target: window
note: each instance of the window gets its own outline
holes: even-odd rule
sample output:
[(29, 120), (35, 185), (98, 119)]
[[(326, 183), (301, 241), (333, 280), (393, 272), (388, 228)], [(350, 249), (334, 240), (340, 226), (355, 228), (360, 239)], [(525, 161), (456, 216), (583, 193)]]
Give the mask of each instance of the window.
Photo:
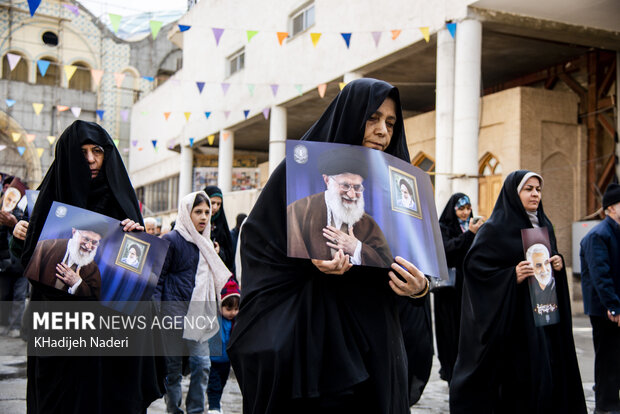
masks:
[(150, 213), (155, 214), (178, 209), (178, 176), (174, 176), (140, 187), (135, 191), (140, 202), (142, 202), (146, 211), (150, 211)]
[(302, 32), (306, 30), (310, 27), (315, 24), (315, 17), (314, 2), (306, 5), (301, 9), (293, 14), (292, 13), (291, 20), (291, 38)]
[(244, 67), (245, 55), (244, 48), (243, 48), (236, 52), (232, 55), (228, 57), (228, 65), (227, 76), (230, 76), (237, 72), (241, 71)]
[(58, 37), (55, 33), (50, 31), (46, 31), (42, 36), (42, 41), (48, 46), (53, 47), (57, 46), (59, 41)]
[[(428, 173), (435, 173), (435, 161), (423, 152), (420, 152), (412, 161), (413, 165), (418, 167), (424, 171)], [(430, 179), (434, 187), (435, 181), (435, 174), (430, 174)]]

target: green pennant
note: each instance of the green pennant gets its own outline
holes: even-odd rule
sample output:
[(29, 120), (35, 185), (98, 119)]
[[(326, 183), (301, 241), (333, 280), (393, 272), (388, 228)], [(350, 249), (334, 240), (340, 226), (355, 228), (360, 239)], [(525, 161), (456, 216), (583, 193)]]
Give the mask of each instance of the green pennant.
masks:
[(251, 97), (252, 96), (254, 95), (255, 85), (253, 84), (249, 84), (247, 85), (248, 87), (248, 89)]
[(117, 33), (120, 26), (121, 19), (122, 17), (121, 15), (109, 13), (109, 17), (112, 28), (114, 33)]
[(153, 39), (156, 39), (159, 32), (163, 24), (163, 22), (161, 21), (152, 20), (149, 22)]
[(247, 39), (249, 43), (253, 37), (258, 33), (258, 31), (248, 30), (246, 31), (247, 35)]

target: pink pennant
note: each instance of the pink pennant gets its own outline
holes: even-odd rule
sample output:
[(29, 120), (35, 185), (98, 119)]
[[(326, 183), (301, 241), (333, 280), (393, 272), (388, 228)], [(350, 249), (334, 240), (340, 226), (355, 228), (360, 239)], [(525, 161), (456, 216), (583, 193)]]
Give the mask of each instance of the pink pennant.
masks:
[(372, 32), (372, 36), (374, 40), (375, 44), (375, 45), (377, 48), (382, 34), (381, 32), (374, 31), (376, 32)]
[(26, 134), (27, 140), (27, 142), (31, 143), (31, 142), (35, 141), (36, 137), (36, 134)]
[(19, 55), (11, 53), (7, 53), (6, 55), (9, 65), (11, 71), (14, 70), (14, 69), (21, 59), (22, 57)]
[(224, 95), (226, 95), (230, 86), (230, 84), (228, 83), (221, 83), (221, 87)]
[(91, 75), (93, 80), (95, 84), (95, 86), (98, 86), (100, 84), (104, 71), (102, 70), (95, 69), (91, 69)]
[(125, 73), (114, 73), (115, 82), (118, 89), (122, 87), (122, 84), (126, 75)]
[(317, 86), (317, 87), (319, 95), (322, 98), (324, 98), (326, 91), (327, 85), (328, 84), (324, 83)]
[(121, 117), (124, 122), (128, 122), (129, 110), (121, 110), (120, 113)]
[(73, 13), (76, 17), (79, 16), (79, 7), (76, 5), (66, 4), (66, 3), (62, 5)]
[(228, 119), (229, 116), (231, 111), (227, 110), (229, 111), (224, 111), (225, 118)]

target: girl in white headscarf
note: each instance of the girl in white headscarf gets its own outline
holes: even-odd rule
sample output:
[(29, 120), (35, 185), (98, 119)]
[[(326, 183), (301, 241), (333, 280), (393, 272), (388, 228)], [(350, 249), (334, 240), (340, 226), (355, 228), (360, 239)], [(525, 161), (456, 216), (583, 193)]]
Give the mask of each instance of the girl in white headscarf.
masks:
[(169, 241), (170, 245), (158, 284), (156, 295), (162, 302), (161, 310), (164, 316), (184, 317), (184, 327), (175, 331), (167, 330), (165, 334), (167, 375), (166, 380), (167, 408), (168, 412), (180, 412), (182, 396), (181, 382), (182, 376), (182, 355), (189, 354), (189, 362), (191, 375), (189, 388), (186, 399), (187, 412), (200, 412), (204, 411), (205, 395), (210, 365), (208, 339), (218, 331), (217, 312), (221, 291), (231, 274), (219, 257), (210, 238), (210, 221), (211, 211), (209, 198), (202, 190), (187, 195), (181, 200), (178, 211), (178, 216), (174, 230), (161, 237)]

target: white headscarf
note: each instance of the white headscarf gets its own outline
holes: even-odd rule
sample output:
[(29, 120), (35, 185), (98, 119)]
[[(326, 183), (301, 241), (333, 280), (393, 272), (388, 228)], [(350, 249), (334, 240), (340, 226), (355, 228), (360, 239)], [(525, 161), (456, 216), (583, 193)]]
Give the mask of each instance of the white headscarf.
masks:
[[(536, 177), (539, 179), (541, 190), (543, 186), (543, 180), (542, 176), (533, 172), (529, 172), (524, 175), (517, 188), (517, 194), (519, 194), (522, 189), (527, 181), (532, 177)], [(536, 211), (532, 212), (525, 210), (529, 218), (531, 223), (534, 228), (539, 228), (540, 226), (538, 218)]]
[[(196, 245), (199, 250), (199, 260), (195, 280), (195, 284), (185, 321), (183, 338), (193, 340), (201, 343), (206, 341), (218, 331), (219, 327), (217, 320), (217, 306), (221, 299), (221, 291), (231, 274), (216, 252), (213, 243), (210, 239), (210, 212), (206, 228), (202, 234), (197, 231), (191, 219), (192, 207), (197, 195), (201, 193), (207, 200), (210, 207), (210, 199), (204, 191), (190, 193), (183, 197), (179, 205), (175, 229), (185, 240)], [(198, 321), (198, 317), (206, 317), (207, 329), (198, 329), (196, 325), (203, 326), (205, 321), (195, 324), (193, 328), (188, 325), (188, 321)]]

